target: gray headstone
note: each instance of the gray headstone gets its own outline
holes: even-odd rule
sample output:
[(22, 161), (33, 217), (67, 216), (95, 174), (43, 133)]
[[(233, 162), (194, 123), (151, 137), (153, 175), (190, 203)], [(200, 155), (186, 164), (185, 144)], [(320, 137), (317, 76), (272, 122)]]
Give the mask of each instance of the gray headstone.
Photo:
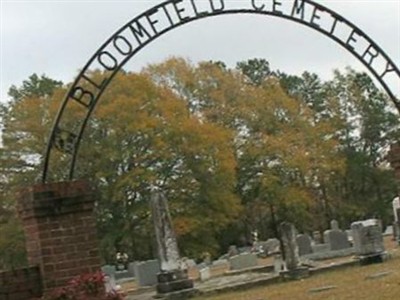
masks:
[(130, 277), (135, 277), (135, 266), (136, 262), (132, 262), (128, 264), (128, 268), (127, 269)]
[(229, 261), (231, 270), (239, 270), (253, 267), (257, 266), (258, 262), (257, 259), (257, 255), (252, 253), (243, 253), (245, 254), (240, 254), (229, 258)]
[(280, 251), (280, 244), (279, 240), (275, 238), (271, 238), (266, 241), (262, 242), (259, 242), (260, 246), (262, 250), (266, 255), (270, 255), (279, 253)]
[(122, 279), (129, 278), (131, 277), (129, 272), (128, 270), (125, 270), (121, 271), (117, 271), (115, 274), (115, 279), (118, 280)]
[(387, 226), (384, 233), (382, 234), (385, 236), (392, 236), (394, 231), (393, 228), (393, 227), (394, 226), (391, 225)]
[(275, 254), (274, 257), (274, 273), (278, 274), (284, 271), (286, 271), (286, 268), (284, 260), (282, 258), (281, 254)]
[(370, 220), (356, 222), (352, 223), (351, 226), (353, 233), (354, 248), (357, 255), (372, 255), (381, 253), (385, 251), (383, 242), (383, 238), (381, 224), (379, 220), (375, 219), (368, 219)]
[(185, 261), (187, 268), (195, 267), (196, 265), (196, 264), (195, 260), (191, 259), (188, 259)]
[(219, 259), (212, 262), (213, 267), (214, 266), (216, 266), (227, 265), (229, 263), (227, 259)]
[(313, 253), (309, 254), (303, 256), (303, 258), (311, 260), (322, 260), (334, 258), (341, 257), (349, 256), (354, 254), (354, 250), (353, 247), (345, 249), (332, 251), (328, 249), (327, 245), (323, 244), (319, 244), (321, 245), (314, 245), (313, 248), (315, 250), (319, 250), (314, 248), (316, 246), (320, 247), (321, 246), (326, 245), (325, 249), (318, 249), (321, 251), (314, 251)]
[(140, 262), (136, 262), (134, 266), (134, 271), (137, 282), (140, 286), (151, 286), (157, 284), (157, 274), (161, 272), (159, 261), (157, 260), (150, 260), (148, 261)]
[(323, 242), (322, 240), (322, 236), (320, 232), (321, 231), (315, 231), (312, 233), (312, 237), (315, 244), (319, 244)]
[(106, 275), (110, 276), (114, 276), (116, 272), (116, 267), (113, 265), (105, 265), (101, 267), (102, 272)]
[(347, 234), (340, 230), (336, 230), (332, 229), (324, 232), (324, 239), (325, 243), (329, 245), (329, 249), (332, 251), (350, 248), (351, 246), (348, 240)]
[(305, 234), (299, 234), (298, 236), (297, 234), (296, 241), (297, 242), (299, 249), (299, 254), (300, 256), (312, 253), (313, 251), (311, 245), (311, 239), (309, 235)]
[(400, 232), (399, 227), (399, 223), (397, 222), (393, 222), (393, 226), (392, 224), (393, 230), (393, 239), (394, 241), (398, 241), (399, 233)]
[(296, 242), (296, 238), (297, 234), (295, 226), (293, 224), (286, 222), (280, 223), (279, 229), (283, 245), (283, 250), (287, 269), (290, 271), (298, 269), (300, 265), (299, 256), (299, 251), (298, 246)]
[(230, 245), (227, 253), (229, 257), (235, 256), (239, 254), (239, 251), (235, 245)]
[(400, 209), (400, 199), (399, 197), (395, 197), (392, 202), (393, 211), (394, 215), (394, 220), (395, 222), (399, 222), (399, 218), (398, 209)]
[(331, 251), (329, 249), (329, 245), (327, 244), (315, 244), (317, 245), (312, 245), (313, 254), (314, 253), (319, 253)]
[(330, 224), (331, 228), (331, 230), (340, 230), (339, 227), (338, 221), (336, 220), (331, 220)]

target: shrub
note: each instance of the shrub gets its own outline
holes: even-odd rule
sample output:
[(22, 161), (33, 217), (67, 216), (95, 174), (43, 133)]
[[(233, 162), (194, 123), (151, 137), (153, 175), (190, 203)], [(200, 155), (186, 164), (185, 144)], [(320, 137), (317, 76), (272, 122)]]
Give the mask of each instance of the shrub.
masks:
[(99, 272), (80, 275), (75, 277), (70, 281), (66, 287), (56, 289), (48, 295), (42, 298), (42, 300), (122, 300), (124, 299), (123, 295), (114, 291), (106, 293), (104, 288), (105, 276), (100, 270)]

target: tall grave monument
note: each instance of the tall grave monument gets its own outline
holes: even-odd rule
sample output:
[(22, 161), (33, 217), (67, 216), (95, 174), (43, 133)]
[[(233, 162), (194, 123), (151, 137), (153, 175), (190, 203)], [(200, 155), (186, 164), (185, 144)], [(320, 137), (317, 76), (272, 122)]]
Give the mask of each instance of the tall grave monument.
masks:
[(286, 265), (287, 270), (280, 273), (284, 277), (296, 279), (308, 276), (308, 268), (302, 267), (301, 264), (299, 254), (299, 248), (296, 240), (297, 232), (296, 228), (292, 223), (286, 222), (282, 222), (279, 226), (279, 231), (281, 239), (282, 252)]
[(183, 268), (183, 265), (180, 258), (176, 237), (174, 232), (168, 207), (168, 203), (164, 194), (160, 191), (153, 188), (151, 196), (151, 209), (155, 230), (157, 243), (158, 255), (160, 262), (161, 271), (157, 276), (158, 283), (157, 286), (157, 292), (160, 294), (164, 294), (193, 288), (193, 281), (188, 278), (187, 270)]

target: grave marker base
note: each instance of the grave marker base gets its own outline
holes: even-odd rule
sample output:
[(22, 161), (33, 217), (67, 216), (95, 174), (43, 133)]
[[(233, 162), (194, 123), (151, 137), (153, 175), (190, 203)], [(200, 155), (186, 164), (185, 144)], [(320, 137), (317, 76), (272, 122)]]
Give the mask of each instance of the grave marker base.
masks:
[(173, 270), (175, 271), (162, 272), (157, 275), (158, 284), (156, 285), (156, 289), (158, 294), (165, 294), (179, 291), (184, 290), (188, 290), (193, 289), (194, 283), (193, 285), (193, 280), (189, 279), (188, 275), (186, 270)]
[(384, 263), (382, 262), (386, 259), (385, 258), (386, 253), (384, 252), (380, 253), (379, 253), (368, 255), (359, 256), (358, 258), (360, 262), (360, 265), (368, 265), (378, 263)]
[(306, 267), (301, 267), (294, 269), (280, 272), (280, 276), (281, 276), (286, 279), (296, 280), (304, 278), (309, 277), (310, 273), (308, 268)]

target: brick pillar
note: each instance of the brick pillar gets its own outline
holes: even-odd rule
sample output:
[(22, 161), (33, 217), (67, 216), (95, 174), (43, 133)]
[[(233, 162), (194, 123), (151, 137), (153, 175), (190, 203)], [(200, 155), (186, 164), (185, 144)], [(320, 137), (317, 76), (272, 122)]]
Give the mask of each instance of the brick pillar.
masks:
[(30, 265), (39, 265), (42, 277), (43, 289), (45, 293), (55, 288), (64, 286), (70, 279), (79, 274), (93, 272), (100, 270), (100, 261), (95, 220), (93, 213), (94, 203), (94, 194), (86, 181), (75, 181), (73, 182), (61, 182), (35, 185), (20, 191), (18, 206), (19, 214), (22, 221), (26, 237), (28, 258)]

